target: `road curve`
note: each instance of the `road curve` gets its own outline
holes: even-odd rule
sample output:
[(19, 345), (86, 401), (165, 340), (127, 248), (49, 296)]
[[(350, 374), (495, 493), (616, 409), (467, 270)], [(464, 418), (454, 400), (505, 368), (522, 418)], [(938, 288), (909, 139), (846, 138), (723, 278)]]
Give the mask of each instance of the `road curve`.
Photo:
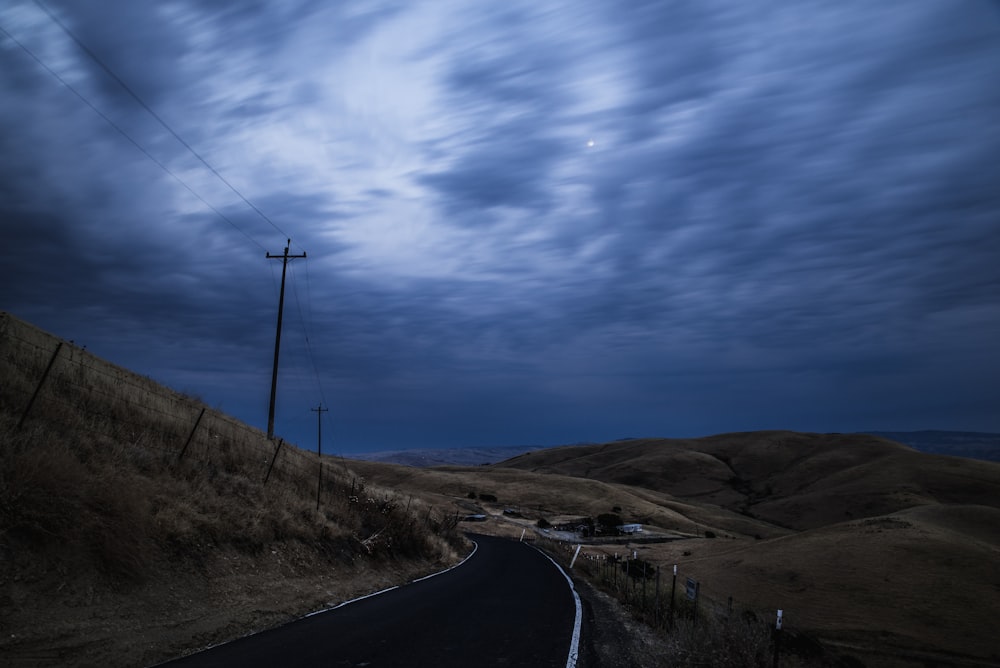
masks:
[(276, 628), (161, 665), (168, 668), (314, 666), (328, 668), (364, 667), (375, 668), (402, 667), (465, 668), (469, 666), (542, 667), (572, 668), (576, 661), (576, 644), (579, 632), (579, 603), (570, 581), (547, 556), (527, 544), (476, 534), (477, 550), (461, 567)]

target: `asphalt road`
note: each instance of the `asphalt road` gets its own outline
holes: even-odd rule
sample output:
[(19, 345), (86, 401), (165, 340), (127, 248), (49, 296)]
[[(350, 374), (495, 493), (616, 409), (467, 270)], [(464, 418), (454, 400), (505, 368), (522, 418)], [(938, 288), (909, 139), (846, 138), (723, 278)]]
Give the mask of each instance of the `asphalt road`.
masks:
[(514, 667), (567, 667), (575, 665), (575, 637), (579, 632), (579, 603), (568, 579), (550, 559), (527, 544), (475, 534), (478, 549), (464, 564), (445, 573), (364, 599), (162, 665), (172, 668), (221, 666), (241, 668), (291, 666), (355, 667), (460, 668), (493, 666)]

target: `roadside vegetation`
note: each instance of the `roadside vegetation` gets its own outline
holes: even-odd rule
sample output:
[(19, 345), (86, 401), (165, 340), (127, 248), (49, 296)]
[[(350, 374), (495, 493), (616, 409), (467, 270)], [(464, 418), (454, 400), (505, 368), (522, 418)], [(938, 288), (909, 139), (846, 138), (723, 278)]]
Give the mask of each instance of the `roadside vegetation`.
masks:
[(6, 320), (0, 328), (0, 373), (5, 380), (0, 391), (0, 664), (147, 665), (262, 628), (453, 564), (467, 549), (454, 513), (369, 483), (339, 461), (267, 439), (262, 433), (209, 410), (197, 401), (106, 363), (78, 349), (61, 346), (46, 380), (39, 382), (56, 343), (20, 322)]
[(321, 505), (317, 508), (317, 479), (273, 477), (267, 485), (242, 473), (226, 471), (194, 461), (178, 461), (175, 454), (149, 443), (125, 444), (87, 432), (71, 435), (38, 423), (17, 432), (9, 415), (0, 420), (0, 543), (7, 551), (30, 552), (57, 567), (74, 570), (92, 569), (122, 582), (141, 583), (161, 561), (198, 562), (225, 547), (253, 557), (276, 543), (295, 541), (313, 548), (324, 558), (349, 564), (361, 556), (373, 562), (397, 558), (449, 558), (456, 547), (455, 516), (437, 514), (418, 501), (410, 501), (333, 467), (325, 473)]

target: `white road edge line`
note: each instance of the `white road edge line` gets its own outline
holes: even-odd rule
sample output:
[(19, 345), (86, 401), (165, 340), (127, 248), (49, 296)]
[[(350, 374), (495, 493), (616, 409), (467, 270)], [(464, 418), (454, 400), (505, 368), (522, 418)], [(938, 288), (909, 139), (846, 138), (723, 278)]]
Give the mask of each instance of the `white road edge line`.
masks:
[(474, 548), (462, 561), (448, 568), (438, 572), (413, 580), (410, 584), (414, 583), (424, 581), (450, 571), (461, 566), (477, 552), (478, 548), (478, 543), (472, 539), (472, 541)]
[[(319, 610), (309, 613), (298, 619), (287, 622), (281, 626), (337, 609), (353, 603), (398, 589), (402, 585), (397, 585), (385, 589), (349, 600), (332, 607)], [(204, 647), (189, 654), (167, 659), (164, 663), (206, 651), (261, 633), (271, 629), (260, 629), (247, 633), (239, 638), (232, 639)], [(412, 581), (408, 585), (440, 575), (461, 566), (473, 556), (478, 549), (478, 544), (473, 539), (473, 550), (460, 562), (446, 569)]]
[(532, 547), (537, 550), (544, 556), (551, 561), (568, 582), (572, 594), (574, 598), (575, 608), (576, 609), (575, 616), (574, 628), (567, 660), (566, 668), (575, 668), (578, 659), (579, 651), (579, 642), (581, 633), (582, 613), (581, 601), (571, 578), (561, 566), (549, 555), (539, 548), (532, 545)]
[(358, 602), (399, 588), (399, 584), (388, 588), (355, 598), (338, 604), (338, 605), (308, 613), (302, 619), (308, 618), (320, 614), (334, 610), (352, 603)]
[[(305, 615), (303, 619), (334, 610), (338, 609), (345, 606), (398, 589), (401, 585), (397, 585), (382, 590), (339, 603), (338, 605), (312, 612)], [(478, 549), (478, 544), (474, 541), (472, 541), (474, 547), (472, 551), (460, 562), (450, 567), (438, 572), (413, 580), (407, 584), (411, 584), (429, 579), (450, 571), (462, 565), (475, 554)]]

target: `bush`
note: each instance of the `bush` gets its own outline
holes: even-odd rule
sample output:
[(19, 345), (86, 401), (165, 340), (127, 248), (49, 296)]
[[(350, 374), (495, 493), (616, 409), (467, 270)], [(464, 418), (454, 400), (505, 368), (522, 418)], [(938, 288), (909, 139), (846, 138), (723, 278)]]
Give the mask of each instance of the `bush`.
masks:
[(544, 529), (551, 527), (551, 523), (544, 518), (545, 517), (540, 517), (536, 523), (536, 527)]

